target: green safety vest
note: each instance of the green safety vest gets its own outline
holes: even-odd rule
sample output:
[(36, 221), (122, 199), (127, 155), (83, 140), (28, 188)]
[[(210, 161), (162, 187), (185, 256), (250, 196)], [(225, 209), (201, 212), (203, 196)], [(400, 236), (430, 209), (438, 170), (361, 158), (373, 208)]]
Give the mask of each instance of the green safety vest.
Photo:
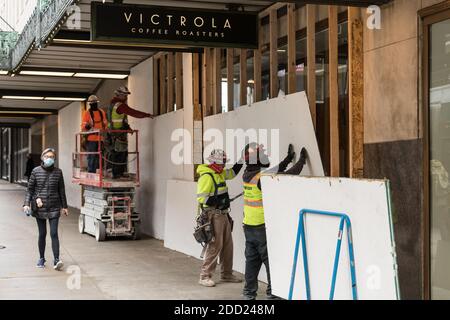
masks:
[[(222, 173), (218, 174), (211, 169), (209, 169), (207, 165), (200, 165), (197, 171), (200, 175), (197, 186), (197, 198), (198, 204), (202, 207), (209, 207), (206, 203), (208, 199), (216, 197), (219, 206), (223, 205), (226, 207), (229, 207), (229, 201), (228, 188), (226, 184), (226, 180), (234, 179), (235, 175), (233, 169), (225, 169)], [(212, 179), (213, 176), (214, 182)], [(225, 209), (227, 208), (220, 208)]]
[(262, 191), (258, 187), (258, 182), (261, 176), (261, 172), (254, 176), (249, 183), (244, 183), (244, 219), (243, 224), (251, 226), (256, 226), (263, 225), (265, 222), (264, 216), (263, 201)]
[(117, 111), (118, 107), (122, 104), (121, 103), (120, 101), (113, 106), (111, 114), (111, 129), (116, 130), (120, 130), (124, 128), (124, 123), (126, 123), (128, 122), (127, 115), (125, 114), (118, 114)]

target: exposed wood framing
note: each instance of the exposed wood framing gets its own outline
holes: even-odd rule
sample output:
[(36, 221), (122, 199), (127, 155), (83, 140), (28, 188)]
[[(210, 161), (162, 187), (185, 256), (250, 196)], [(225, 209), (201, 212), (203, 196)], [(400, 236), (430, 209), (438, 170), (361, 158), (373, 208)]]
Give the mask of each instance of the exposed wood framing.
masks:
[(221, 49), (219, 48), (215, 48), (214, 50), (213, 48), (214, 60), (214, 75), (213, 79), (214, 83), (214, 113), (217, 114), (222, 113), (222, 106), (221, 99), (222, 91), (221, 82), (222, 78), (221, 73)]
[[(262, 100), (262, 47), (263, 37), (262, 32), (259, 32), (259, 48), (256, 50), (254, 50), (254, 102), (258, 102)], [(260, 21), (259, 25), (261, 29)]]
[(197, 53), (193, 53), (192, 61), (193, 75), (193, 101), (194, 111), (193, 113), (194, 121), (202, 121), (202, 109), (200, 103), (200, 55)]
[(363, 178), (363, 163), (364, 159), (363, 154), (364, 130), (363, 122), (364, 106), (364, 76), (363, 43), (363, 31), (364, 25), (360, 13), (360, 9), (349, 7), (348, 10), (349, 17), (348, 21), (349, 25), (348, 32), (349, 58), (349, 135), (350, 141), (349, 145), (350, 161), (350, 177), (359, 178)]
[(247, 103), (247, 80), (248, 82), (247, 75), (247, 50), (245, 49), (241, 49), (240, 52), (240, 105), (246, 105)]
[(339, 104), (338, 81), (338, 10), (337, 6), (328, 6), (329, 20), (329, 77), (329, 93), (330, 97), (329, 99), (330, 121), (330, 172), (331, 176), (336, 177), (340, 176), (339, 130)]
[(164, 114), (167, 113), (167, 104), (166, 93), (167, 95), (166, 86), (166, 58), (167, 57), (163, 56), (159, 59), (159, 69), (160, 89), (160, 100), (159, 98), (160, 105), (160, 114)]
[(315, 36), (316, 10), (316, 5), (306, 5), (307, 23), (307, 93), (310, 106), (311, 114), (314, 126), (316, 128), (316, 77)]
[(174, 55), (173, 53), (168, 53), (167, 56), (167, 108), (168, 112), (170, 112), (174, 111), (174, 91), (175, 87), (174, 78), (174, 66), (175, 62)]
[(159, 95), (160, 95), (158, 83), (159, 76), (158, 78), (159, 72), (159, 59), (153, 58), (153, 113), (155, 116), (160, 114), (159, 109)]
[(270, 37), (270, 98), (274, 98), (278, 96), (278, 54), (277, 50), (278, 44), (278, 34), (277, 27), (278, 23), (277, 12), (276, 10), (270, 10), (270, 32), (269, 30)]
[(179, 52), (178, 51), (175, 55), (176, 81), (176, 104), (177, 110), (183, 108), (183, 62), (182, 64), (183, 58), (183, 54)]
[(227, 48), (227, 71), (228, 101), (228, 111), (232, 111), (234, 108), (234, 68), (234, 49), (229, 48), (228, 50)]
[(296, 23), (295, 8), (295, 4), (289, 4), (288, 7), (287, 19), (288, 23), (288, 30), (287, 34), (288, 40), (288, 94), (296, 93), (296, 32)]

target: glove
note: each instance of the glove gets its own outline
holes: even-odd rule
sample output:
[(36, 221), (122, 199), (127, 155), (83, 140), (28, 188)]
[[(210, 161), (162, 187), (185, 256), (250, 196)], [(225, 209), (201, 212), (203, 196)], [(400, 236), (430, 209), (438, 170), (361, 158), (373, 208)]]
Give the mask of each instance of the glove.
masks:
[(85, 127), (86, 130), (90, 130), (92, 128), (90, 124), (86, 124)]
[(304, 164), (306, 163), (307, 158), (308, 158), (306, 149), (304, 148), (301, 149), (300, 157), (300, 161)]
[(290, 162), (292, 162), (294, 160), (295, 156), (294, 146), (291, 144), (289, 144), (288, 153), (286, 159), (287, 160)]

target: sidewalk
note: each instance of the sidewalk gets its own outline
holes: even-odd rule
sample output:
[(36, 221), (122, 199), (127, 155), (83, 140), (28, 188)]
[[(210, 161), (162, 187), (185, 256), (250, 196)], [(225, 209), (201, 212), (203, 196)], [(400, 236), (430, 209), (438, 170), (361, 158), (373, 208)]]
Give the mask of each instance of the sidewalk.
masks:
[[(90, 235), (79, 235), (77, 226), (78, 212), (72, 209), (70, 217), (61, 217), (60, 228), (61, 258), (65, 264), (64, 271), (58, 272), (53, 270), (52, 265), (51, 241), (48, 233), (46, 254), (47, 264), (45, 270), (34, 267), (38, 259), (37, 238), (37, 227), (34, 218), (26, 217), (21, 210), (25, 188), (0, 181), (0, 245), (7, 247), (0, 250), (0, 299), (152, 299), (241, 299), (243, 284), (219, 284), (214, 288), (204, 288), (197, 284), (201, 262), (178, 252), (164, 248), (162, 241), (148, 238), (139, 241), (123, 240), (116, 240), (98, 243)], [(68, 289), (77, 285), (77, 279), (81, 279), (80, 289)], [(264, 290), (266, 285), (262, 285), (260, 297), (265, 299)]]

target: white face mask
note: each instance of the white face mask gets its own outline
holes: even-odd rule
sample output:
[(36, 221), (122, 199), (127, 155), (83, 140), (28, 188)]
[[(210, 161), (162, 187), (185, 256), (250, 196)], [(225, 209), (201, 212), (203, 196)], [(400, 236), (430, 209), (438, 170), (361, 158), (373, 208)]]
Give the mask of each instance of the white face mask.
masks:
[(45, 158), (43, 161), (44, 167), (48, 167), (47, 168), (52, 166), (53, 165), (54, 165), (55, 160), (52, 158)]

